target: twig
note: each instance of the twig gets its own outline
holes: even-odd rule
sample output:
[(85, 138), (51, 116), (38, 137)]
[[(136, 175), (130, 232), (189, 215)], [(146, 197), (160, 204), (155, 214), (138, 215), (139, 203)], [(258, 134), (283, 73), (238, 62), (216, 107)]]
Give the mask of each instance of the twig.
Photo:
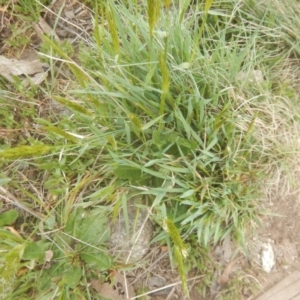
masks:
[[(132, 297), (128, 300), (133, 300), (138, 298), (141, 297), (157, 292), (168, 288), (171, 287), (181, 284), (182, 284), (182, 281), (178, 281), (178, 282), (173, 283), (157, 289), (153, 290), (150, 291), (139, 295), (134, 297)], [(202, 276), (198, 276), (188, 279), (186, 280), (189, 281), (205, 277), (205, 275), (200, 275)]]

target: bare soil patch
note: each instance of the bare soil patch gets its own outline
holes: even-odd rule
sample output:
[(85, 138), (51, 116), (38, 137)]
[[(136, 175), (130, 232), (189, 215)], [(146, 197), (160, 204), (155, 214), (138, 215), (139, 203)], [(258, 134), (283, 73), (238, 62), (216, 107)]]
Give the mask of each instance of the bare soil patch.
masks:
[(263, 241), (270, 241), (272, 244), (275, 256), (276, 262), (274, 267), (269, 274), (261, 274), (259, 281), (264, 291), (268, 289), (291, 273), (295, 270), (300, 270), (299, 253), (300, 248), (299, 247), (300, 238), (299, 234), (300, 230), (300, 202), (299, 193), (297, 193), (284, 197), (274, 197), (272, 202), (270, 200), (269, 207), (274, 214), (278, 214), (278, 216), (270, 216), (263, 219), (264, 227), (258, 230), (257, 234), (259, 239)]

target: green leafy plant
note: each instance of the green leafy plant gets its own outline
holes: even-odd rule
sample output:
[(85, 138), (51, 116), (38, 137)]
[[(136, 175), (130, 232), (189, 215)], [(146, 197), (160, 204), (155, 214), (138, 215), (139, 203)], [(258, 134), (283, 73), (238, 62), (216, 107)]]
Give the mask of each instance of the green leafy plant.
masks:
[[(79, 208), (71, 212), (65, 226), (64, 230), (54, 230), (54, 234), (45, 232), (42, 239), (25, 243), (21, 243), (11, 250), (4, 256), (3, 261), (7, 264), (6, 271), (2, 267), (2, 281), (5, 283), (10, 280), (10, 288), (17, 286), (22, 290), (30, 290), (31, 295), (36, 298), (42, 296), (46, 290), (49, 295), (54, 295), (58, 290), (71, 289), (82, 289), (80, 282), (83, 276), (96, 276), (100, 272), (109, 269), (112, 265), (112, 261), (106, 250), (102, 245), (106, 242), (108, 236), (107, 227), (107, 218), (101, 209), (86, 210)], [(22, 270), (26, 270), (25, 281), (21, 282), (17, 281), (17, 274)], [(16, 290), (10, 297), (15, 297), (19, 292)], [(5, 289), (3, 284), (2, 295), (8, 288)]]

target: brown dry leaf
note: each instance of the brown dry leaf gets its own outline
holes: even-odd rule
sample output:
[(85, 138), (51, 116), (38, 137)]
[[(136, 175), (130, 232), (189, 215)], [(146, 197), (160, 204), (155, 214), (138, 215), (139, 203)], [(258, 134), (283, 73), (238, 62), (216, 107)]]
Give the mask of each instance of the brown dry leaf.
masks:
[[(46, 63), (42, 63), (38, 60), (31, 61), (23, 60), (9, 59), (3, 56), (0, 56), (0, 75), (1, 75), (7, 79), (8, 81), (13, 82), (13, 80), (12, 76), (27, 75), (32, 75), (37, 76), (35, 75), (40, 74), (45, 75), (46, 73), (44, 69), (49, 67)], [(37, 81), (34, 77), (33, 82), (36, 83), (40, 83), (41, 81)]]
[[(111, 276), (111, 283), (106, 282), (102, 284), (101, 284), (99, 280), (91, 280), (90, 284), (101, 296), (114, 300), (122, 300), (127, 299), (126, 294), (126, 290), (125, 292), (126, 287), (123, 275), (118, 272), (114, 272), (114, 276)], [(130, 298), (135, 296), (134, 290), (133, 290), (132, 286), (127, 286), (128, 291), (128, 295)]]
[(229, 276), (231, 273), (236, 263), (240, 258), (241, 257), (237, 257), (237, 258), (231, 261), (225, 268), (222, 274), (218, 279), (218, 283), (220, 286), (224, 286), (229, 280)]

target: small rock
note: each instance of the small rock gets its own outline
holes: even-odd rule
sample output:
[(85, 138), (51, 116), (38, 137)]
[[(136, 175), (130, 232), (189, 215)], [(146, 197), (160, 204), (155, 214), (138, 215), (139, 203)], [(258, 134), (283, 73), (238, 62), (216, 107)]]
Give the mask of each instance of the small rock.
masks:
[[(148, 283), (147, 285), (150, 291), (152, 290), (156, 290), (165, 286), (166, 284), (166, 279), (160, 276), (153, 276), (148, 279)], [(166, 295), (170, 293), (173, 287), (167, 287), (165, 288), (160, 290), (149, 294), (152, 296), (159, 296)]]
[(52, 99), (50, 99), (49, 105), (51, 110), (56, 114), (59, 115), (64, 116), (62, 115), (69, 117), (67, 116), (71, 116), (72, 113), (71, 112), (68, 108), (56, 101)]
[(121, 212), (118, 219), (112, 226), (112, 230), (110, 240), (110, 247), (113, 255), (114, 255), (125, 263), (135, 263), (146, 255), (150, 248), (150, 242), (152, 238), (154, 229), (152, 222), (147, 218), (147, 209), (137, 208), (134, 206), (128, 206), (128, 216), (125, 217), (129, 219), (128, 220), (129, 226), (127, 233), (125, 218), (124, 214), (125, 213)]
[(275, 264), (275, 258), (273, 249), (271, 244), (269, 243), (263, 243), (262, 247), (261, 256), (262, 267), (265, 272), (270, 273)]
[(148, 279), (148, 287), (150, 290), (162, 287), (166, 284), (166, 279), (162, 277), (158, 276), (153, 276)]

